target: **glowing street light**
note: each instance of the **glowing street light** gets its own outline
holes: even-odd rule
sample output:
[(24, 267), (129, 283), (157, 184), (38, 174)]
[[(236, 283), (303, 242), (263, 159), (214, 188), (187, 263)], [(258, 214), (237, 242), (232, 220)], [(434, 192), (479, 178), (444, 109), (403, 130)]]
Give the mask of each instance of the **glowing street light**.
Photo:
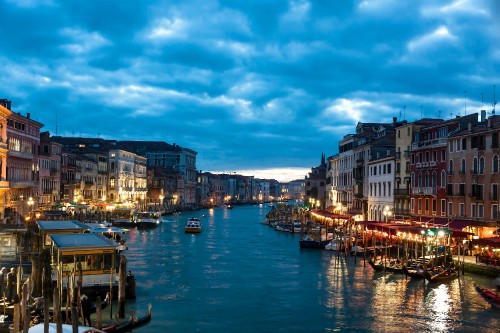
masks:
[(384, 218), (385, 216), (385, 220), (387, 223), (392, 215), (392, 212), (389, 207), (390, 206), (385, 206), (383, 212)]
[(32, 197), (29, 197), (28, 201), (27, 202), (29, 209), (29, 218), (31, 219), (32, 214), (33, 210), (34, 201)]

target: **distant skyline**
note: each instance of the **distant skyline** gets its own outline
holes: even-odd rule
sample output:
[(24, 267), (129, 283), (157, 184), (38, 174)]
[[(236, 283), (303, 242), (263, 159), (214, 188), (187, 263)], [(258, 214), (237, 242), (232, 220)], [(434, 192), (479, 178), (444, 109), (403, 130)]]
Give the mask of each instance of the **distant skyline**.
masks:
[(330, 156), (338, 152), (338, 141), (346, 134), (353, 133), (358, 122), (391, 122), (393, 117), (413, 121), (423, 117), (447, 119), (485, 109), (490, 116), (494, 107), (494, 94), (500, 97), (500, 1), (474, 0), (427, 0), (417, 1), (381, 0), (347, 1), (259, 0), (107, 1), (5, 0), (1, 2), (0, 97), (12, 100), (12, 109), (45, 124), (44, 130), (62, 136), (100, 137), (105, 139), (163, 141), (198, 151), (197, 168), (205, 171), (226, 170), (243, 174), (242, 170), (249, 170), (262, 178), (303, 178), (311, 168), (319, 164), (321, 153)]

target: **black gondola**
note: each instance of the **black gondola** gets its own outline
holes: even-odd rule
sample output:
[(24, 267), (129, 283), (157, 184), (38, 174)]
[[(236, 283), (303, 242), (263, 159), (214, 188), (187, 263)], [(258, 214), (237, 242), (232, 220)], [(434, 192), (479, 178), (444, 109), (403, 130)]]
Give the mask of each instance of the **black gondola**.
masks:
[(426, 271), (425, 276), (425, 278), (430, 282), (446, 282), (453, 279), (457, 278), (459, 274), (457, 270), (453, 267), (446, 267), (438, 266)]
[(403, 270), (406, 276), (410, 276), (412, 278), (421, 279), (425, 278), (425, 270), (423, 266), (421, 265), (414, 266), (410, 265), (408, 267), (405, 263), (405, 265), (403, 265)]
[(385, 269), (384, 263), (381, 260), (379, 263), (375, 263), (371, 257), (369, 260), (369, 262), (370, 266), (376, 271), (384, 271)]
[(116, 323), (112, 325), (102, 328), (102, 331), (106, 332), (115, 333), (124, 333), (145, 325), (151, 321), (152, 314), (151, 311), (151, 305), (148, 305), (148, 312), (145, 316), (137, 318), (138, 317), (133, 316), (125, 322), (121, 323)]

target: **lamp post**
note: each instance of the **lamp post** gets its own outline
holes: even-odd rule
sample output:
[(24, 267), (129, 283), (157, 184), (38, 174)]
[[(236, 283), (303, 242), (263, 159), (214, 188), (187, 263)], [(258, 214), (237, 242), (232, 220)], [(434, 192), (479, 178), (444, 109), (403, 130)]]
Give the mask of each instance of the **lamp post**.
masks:
[(27, 219), (31, 219), (32, 217), (34, 201), (32, 197), (29, 197), (27, 204), (28, 204), (29, 210), (29, 218)]
[(385, 222), (388, 222), (391, 216), (392, 216), (392, 212), (389, 207), (390, 206), (385, 206), (383, 211), (384, 219), (385, 217)]

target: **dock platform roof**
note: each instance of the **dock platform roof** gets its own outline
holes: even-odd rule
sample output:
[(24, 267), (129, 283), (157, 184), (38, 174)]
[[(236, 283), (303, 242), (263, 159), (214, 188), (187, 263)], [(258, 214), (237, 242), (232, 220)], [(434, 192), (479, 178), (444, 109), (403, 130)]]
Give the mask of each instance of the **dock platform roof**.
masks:
[(76, 220), (58, 220), (56, 221), (37, 221), (40, 231), (48, 233), (53, 232), (62, 231), (79, 232), (77, 231), (84, 232), (90, 229), (88, 226), (83, 223)]
[(117, 247), (117, 243), (99, 234), (89, 233), (83, 234), (55, 234), (49, 236), (53, 242), (55, 247), (61, 250), (82, 250), (87, 249), (91, 250), (100, 249), (114, 249)]

